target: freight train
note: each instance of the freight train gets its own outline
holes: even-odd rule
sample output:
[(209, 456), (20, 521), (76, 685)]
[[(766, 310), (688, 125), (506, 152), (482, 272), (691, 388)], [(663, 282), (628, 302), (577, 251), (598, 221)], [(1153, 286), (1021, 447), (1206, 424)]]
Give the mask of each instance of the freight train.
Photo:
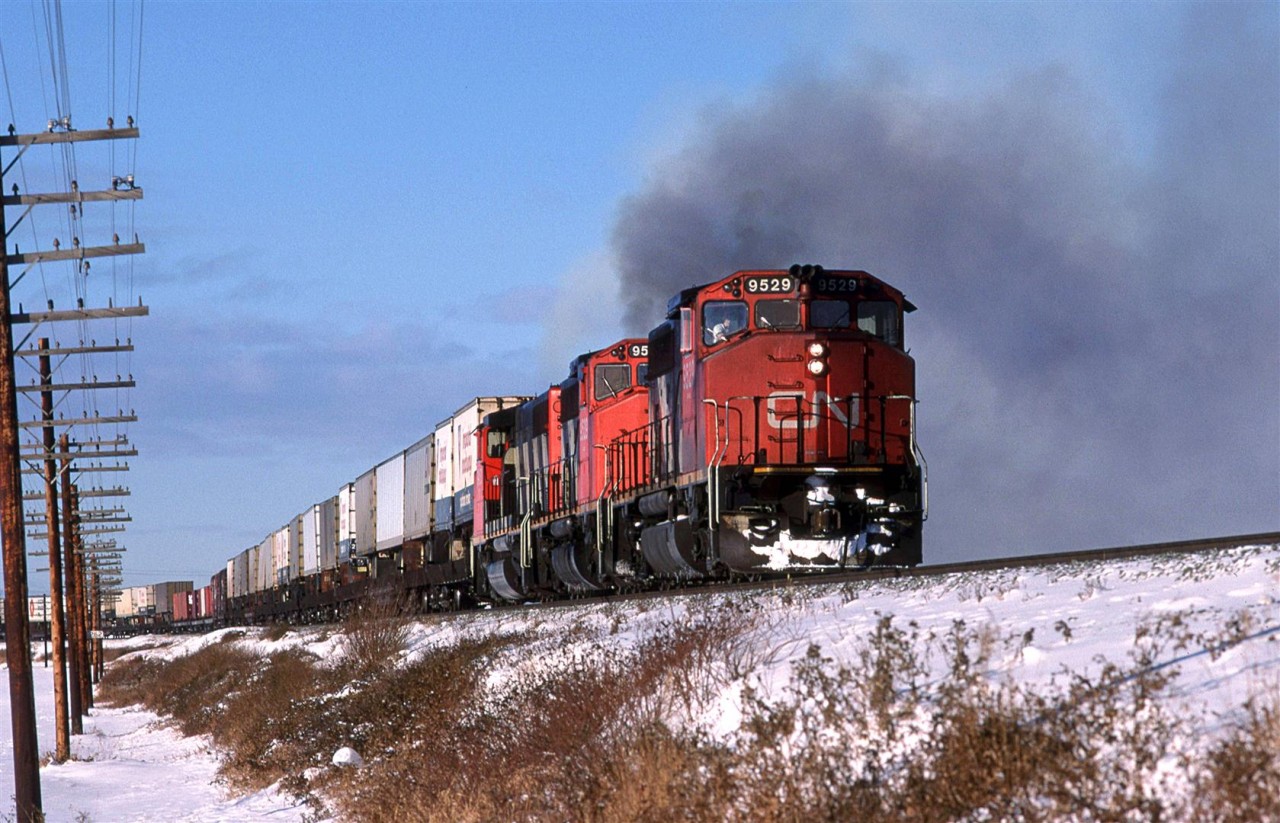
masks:
[(744, 271), (675, 294), (662, 321), (644, 338), (628, 338), (574, 359), (566, 379), (536, 396), (490, 396), (471, 399), (414, 444), (378, 464), (230, 559), (211, 581), (226, 622), (332, 619), (374, 592), (399, 592), (424, 610), (546, 599), (715, 581), (735, 576), (784, 575), (872, 565), (912, 566), (921, 562), (921, 528), (927, 514), (927, 468), (917, 441), (915, 369), (904, 343), (904, 315), (916, 309), (898, 290), (866, 272), (805, 265), (784, 270)]

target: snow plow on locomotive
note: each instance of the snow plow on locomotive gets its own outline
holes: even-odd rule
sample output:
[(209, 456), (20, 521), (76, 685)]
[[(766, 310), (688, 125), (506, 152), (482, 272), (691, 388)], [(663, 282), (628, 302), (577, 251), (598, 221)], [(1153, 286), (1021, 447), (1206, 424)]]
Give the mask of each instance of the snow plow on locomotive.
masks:
[(899, 291), (864, 271), (795, 266), (786, 271), (744, 271), (680, 292), (647, 338), (629, 338), (574, 359), (566, 379), (537, 396), (475, 397), (407, 450), (384, 461), (227, 563), (227, 620), (325, 620), (375, 592), (400, 591), (426, 609), (639, 589), (743, 575), (782, 575), (873, 565), (911, 566), (921, 562), (921, 526), (927, 515), (926, 466), (916, 439), (915, 365), (904, 346), (903, 317), (915, 308)]

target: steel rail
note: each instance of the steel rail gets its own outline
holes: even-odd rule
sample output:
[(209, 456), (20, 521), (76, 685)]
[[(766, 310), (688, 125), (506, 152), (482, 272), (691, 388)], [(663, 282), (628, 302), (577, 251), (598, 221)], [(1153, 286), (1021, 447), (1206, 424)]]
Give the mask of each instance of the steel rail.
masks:
[(1153, 556), (1202, 553), (1243, 547), (1280, 545), (1280, 532), (1260, 533), (1018, 556), (939, 564), (924, 564), (914, 567), (885, 567), (795, 574), (765, 575), (680, 586), (641, 591), (587, 594), (567, 599), (517, 604), (494, 604), (491, 610), (570, 607), (589, 604), (688, 596), (830, 584), (863, 583), (883, 580), (940, 577), (966, 573), (1038, 568), (1067, 564), (1110, 562)]

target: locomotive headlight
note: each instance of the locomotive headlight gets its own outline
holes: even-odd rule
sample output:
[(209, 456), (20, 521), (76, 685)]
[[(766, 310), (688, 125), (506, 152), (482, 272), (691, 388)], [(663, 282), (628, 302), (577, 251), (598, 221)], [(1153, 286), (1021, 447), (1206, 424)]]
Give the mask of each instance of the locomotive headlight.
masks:
[(807, 362), (807, 369), (810, 374), (816, 377), (825, 374), (828, 368), (827, 364), (824, 360), (818, 359), (812, 359)]
[(828, 349), (826, 345), (819, 341), (813, 341), (808, 344), (807, 350), (809, 355), (814, 358), (824, 358), (828, 353)]

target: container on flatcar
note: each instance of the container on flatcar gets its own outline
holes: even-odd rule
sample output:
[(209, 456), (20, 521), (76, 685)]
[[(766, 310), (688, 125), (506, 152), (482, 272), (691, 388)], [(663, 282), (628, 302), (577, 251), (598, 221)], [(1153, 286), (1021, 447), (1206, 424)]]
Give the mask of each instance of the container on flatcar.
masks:
[(169, 610), (173, 622), (180, 622), (190, 620), (193, 616), (190, 612), (190, 607), (188, 593), (184, 592), (173, 592), (170, 596), (170, 606)]
[(304, 520), (306, 512), (293, 516), (287, 525), (288, 533), (288, 571), (286, 582), (291, 582), (301, 577), (303, 558), (303, 544)]
[(128, 587), (121, 589), (118, 595), (116, 605), (116, 615), (118, 619), (124, 620), (136, 615), (136, 609), (134, 603), (132, 587)]
[(451, 416), (437, 424), (432, 437), (434, 453), (434, 475), (432, 508), (433, 512), (433, 531), (447, 532), (451, 530), (455, 520), (453, 496), (455, 488), (453, 452), (453, 423), (455, 419)]
[(275, 559), (273, 549), (273, 534), (269, 534), (252, 550), (253, 566), (252, 570), (253, 578), (251, 592), (255, 594), (270, 591), (275, 585), (276, 576)]
[(205, 588), (207, 600), (203, 604), (206, 615), (212, 618), (220, 618), (224, 615), (227, 596), (227, 589), (228, 575), (226, 569), (222, 569), (216, 574), (212, 576), (209, 586)]
[(252, 592), (252, 555), (254, 551), (254, 546), (244, 550), (233, 558), (231, 566), (228, 571), (228, 587), (230, 596), (237, 599), (247, 597)]
[(382, 551), (399, 547), (403, 543), (404, 526), (405, 452), (400, 452), (375, 466), (376, 479), (375, 483), (376, 495), (376, 524), (375, 529), (377, 550)]
[(268, 587), (285, 585), (289, 582), (291, 554), (290, 548), (290, 526), (287, 524), (271, 534), (271, 548), (273, 559), (273, 565), (274, 575)]
[(318, 573), (320, 566), (320, 527), (322, 504), (315, 504), (301, 514), (302, 544), (302, 574), (309, 577)]
[(226, 582), (225, 596), (227, 601), (233, 601), (245, 594), (240, 585), (238, 571), (241, 558), (245, 552), (241, 552), (231, 557), (227, 562), (225, 568), (222, 572), (225, 576)]
[(157, 614), (172, 614), (173, 606), (173, 596), (177, 593), (188, 593), (192, 591), (193, 585), (192, 581), (168, 581), (153, 584), (149, 587), (152, 593), (151, 598)]
[(338, 512), (339, 498), (335, 496), (321, 502), (317, 526), (318, 534), (319, 570), (326, 571), (336, 568), (338, 561), (339, 516)]
[(403, 535), (406, 540), (420, 540), (429, 535), (432, 529), (432, 514), (434, 474), (433, 470), (434, 438), (433, 434), (422, 439), (406, 450), (403, 507), (404, 512)]
[(354, 483), (354, 516), (355, 538), (353, 552), (353, 557), (370, 555), (376, 551), (376, 469), (372, 468), (359, 476)]
[(356, 500), (354, 483), (345, 483), (340, 487), (337, 496), (338, 540), (338, 559), (340, 563), (348, 563), (355, 553), (356, 531)]

